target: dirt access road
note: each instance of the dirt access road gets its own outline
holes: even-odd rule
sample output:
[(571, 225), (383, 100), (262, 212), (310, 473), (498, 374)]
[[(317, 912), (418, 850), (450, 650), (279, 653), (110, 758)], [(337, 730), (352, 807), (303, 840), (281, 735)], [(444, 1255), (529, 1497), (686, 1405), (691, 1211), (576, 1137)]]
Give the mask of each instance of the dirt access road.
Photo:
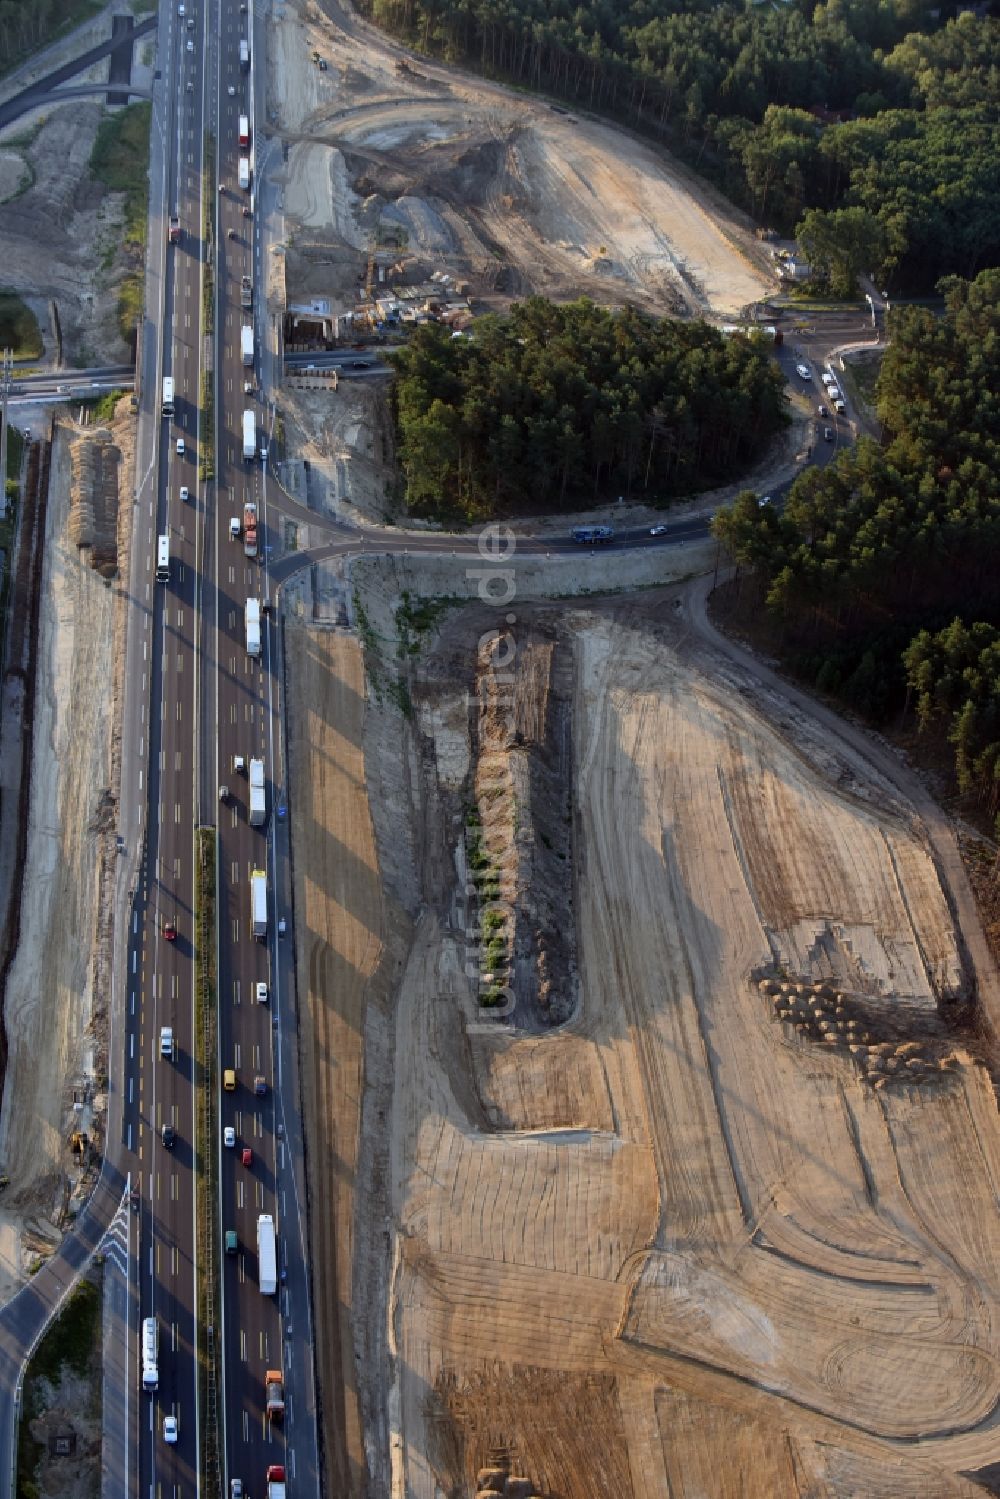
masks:
[[(336, 715), (311, 754), (328, 767), (309, 795), (319, 835), (341, 872), (307, 925), (338, 920), (354, 946), (306, 965), (330, 1009), (352, 1015), (335, 1053), (341, 1094), (359, 1127), (333, 1173), (357, 1187), (351, 1233), (336, 1244), (341, 1305), (351, 1293), (354, 1348), (344, 1492), (422, 1496), (472, 1493), (481, 1469), (564, 1499), (831, 1495), (934, 1499), (987, 1492), (971, 1475), (995, 1456), (994, 1412), (998, 1398), (996, 1196), (1000, 1173), (1000, 1130), (990, 1078), (954, 1022), (969, 980), (925, 828), (898, 782), (737, 652), (721, 655), (694, 629), (682, 589), (654, 592), (633, 603), (522, 606), (511, 633), (510, 783), (476, 777), (484, 752), (500, 753), (495, 716), (485, 730), (482, 638), (497, 617), (475, 606), (450, 611), (411, 662), (408, 715), (383, 685), (363, 696), (358, 666), (323, 705)], [(573, 925), (574, 952), (554, 973), (576, 1008), (555, 1030), (526, 1008), (514, 1028), (489, 1022), (476, 1005), (476, 925), (468, 903), (469, 806), (514, 810), (515, 898), (541, 912), (539, 949), (553, 920)], [(573, 839), (561, 876), (544, 851), (557, 842), (540, 761), (567, 766)], [(330, 819), (332, 775), (348, 797), (370, 796), (379, 865)], [(392, 603), (370, 601), (369, 629), (386, 651)], [(378, 998), (353, 1008), (379, 964)], [(297, 891), (321, 877), (298, 864)], [(532, 885), (532, 869), (545, 872), (545, 902)]]

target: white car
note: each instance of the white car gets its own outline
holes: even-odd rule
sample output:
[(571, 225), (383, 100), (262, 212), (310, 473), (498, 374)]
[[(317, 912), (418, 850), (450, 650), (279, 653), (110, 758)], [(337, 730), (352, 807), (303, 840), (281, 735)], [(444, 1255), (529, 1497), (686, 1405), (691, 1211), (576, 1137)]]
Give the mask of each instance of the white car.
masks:
[(192, 39), (188, 39), (186, 45), (187, 51), (193, 53), (194, 49), (194, 43)]
[(259, 982), (256, 985), (256, 999), (259, 1004), (264, 1004), (268, 1003), (269, 995), (267, 983)]
[(189, 488), (186, 486), (181, 486), (179, 492), (179, 498), (182, 503), (187, 503), (189, 500)]
[(657, 537), (667, 534), (668, 527), (664, 524), (659, 524), (650, 528), (649, 535), (652, 537)]
[(182, 18), (185, 16), (185, 5), (182, 3), (178, 5), (178, 16)]
[(234, 85), (230, 84), (227, 88), (227, 93), (229, 97), (235, 97), (236, 90)]
[(796, 372), (803, 381), (809, 381), (812, 377), (809, 367), (801, 363), (796, 365)]
[(185, 453), (185, 439), (182, 437), (177, 437), (176, 450), (177, 454), (183, 456)]
[(772, 502), (770, 494), (759, 498), (758, 503), (760, 507), (770, 506)]
[(235, 1128), (232, 1126), (225, 1126), (223, 1134), (223, 1142), (225, 1147), (230, 1148), (235, 1148), (236, 1138)]
[(177, 1443), (178, 1439), (178, 1420), (176, 1416), (171, 1414), (164, 1417), (163, 1424), (163, 1437), (165, 1442), (172, 1445)]

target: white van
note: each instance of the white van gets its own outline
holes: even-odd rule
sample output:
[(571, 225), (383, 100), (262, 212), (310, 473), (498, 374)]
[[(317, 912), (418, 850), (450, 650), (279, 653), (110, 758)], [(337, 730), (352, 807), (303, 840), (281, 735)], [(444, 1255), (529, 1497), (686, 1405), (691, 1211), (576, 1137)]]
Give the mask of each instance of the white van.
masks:
[(155, 577), (158, 582), (168, 582), (170, 577), (170, 546), (168, 533), (158, 536), (157, 551), (157, 559)]

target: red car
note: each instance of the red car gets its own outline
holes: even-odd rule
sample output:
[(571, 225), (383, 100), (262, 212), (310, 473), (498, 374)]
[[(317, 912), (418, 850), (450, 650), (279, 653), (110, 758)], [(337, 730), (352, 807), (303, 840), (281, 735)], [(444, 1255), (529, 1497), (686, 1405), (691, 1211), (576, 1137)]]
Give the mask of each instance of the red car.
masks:
[(253, 1162), (253, 1154), (252, 1149), (248, 1147), (244, 1147), (241, 1156), (243, 1167), (251, 1167)]
[(172, 919), (166, 921), (163, 928), (163, 935), (165, 940), (172, 942), (176, 940), (176, 926)]

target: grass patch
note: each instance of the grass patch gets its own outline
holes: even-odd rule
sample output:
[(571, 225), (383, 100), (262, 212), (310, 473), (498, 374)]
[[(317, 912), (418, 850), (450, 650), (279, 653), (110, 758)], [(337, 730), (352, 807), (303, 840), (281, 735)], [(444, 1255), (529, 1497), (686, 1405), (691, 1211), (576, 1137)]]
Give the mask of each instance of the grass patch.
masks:
[(408, 591), (404, 590), (401, 595), (401, 601), (395, 615), (398, 638), (398, 655), (415, 656), (419, 653), (422, 637), (429, 633), (448, 610), (465, 602), (458, 598), (446, 596), (414, 601)]
[(201, 827), (196, 836), (198, 867), (196, 893), (196, 1017), (194, 1069), (199, 1101), (195, 1147), (195, 1167), (197, 1186), (198, 1341), (199, 1406), (202, 1413), (201, 1488), (206, 1493), (219, 1492), (220, 1452), (216, 1402), (209, 1397), (212, 1390), (218, 1391), (217, 1339), (208, 1339), (208, 1325), (218, 1325), (220, 1282), (217, 1249), (219, 1241), (218, 1190), (214, 1144), (218, 1122), (216, 1053), (217, 1047), (216, 1005), (217, 994), (215, 922), (216, 830)]
[(111, 190), (125, 194), (125, 244), (144, 246), (148, 208), (149, 143), (151, 120), (151, 104), (138, 102), (103, 118), (99, 127), (90, 158), (90, 170), (93, 177), (102, 182)]
[(12, 291), (0, 291), (0, 346), (12, 349), (14, 357), (36, 359), (41, 357), (44, 347), (41, 332), (35, 315), (23, 300)]
[(201, 378), (201, 407), (199, 425), (199, 471), (201, 482), (206, 483), (214, 478), (215, 447), (214, 442), (214, 388), (210, 371), (203, 371)]
[(86, 408), (90, 410), (96, 424), (110, 424), (114, 418), (116, 406), (124, 393), (120, 388), (106, 392), (98, 398), (80, 403)]
[(144, 277), (137, 273), (125, 277), (119, 289), (118, 308), (119, 327), (124, 341), (131, 346), (134, 341), (135, 333), (144, 305)]
[(35, 1481), (35, 1473), (39, 1460), (45, 1453), (45, 1447), (31, 1436), (30, 1424), (45, 1410), (43, 1385), (58, 1385), (63, 1368), (80, 1377), (86, 1377), (100, 1348), (100, 1294), (96, 1286), (84, 1279), (71, 1294), (62, 1311), (47, 1331), (27, 1366), (19, 1426), (17, 1452), (16, 1499), (37, 1499), (39, 1491)]

